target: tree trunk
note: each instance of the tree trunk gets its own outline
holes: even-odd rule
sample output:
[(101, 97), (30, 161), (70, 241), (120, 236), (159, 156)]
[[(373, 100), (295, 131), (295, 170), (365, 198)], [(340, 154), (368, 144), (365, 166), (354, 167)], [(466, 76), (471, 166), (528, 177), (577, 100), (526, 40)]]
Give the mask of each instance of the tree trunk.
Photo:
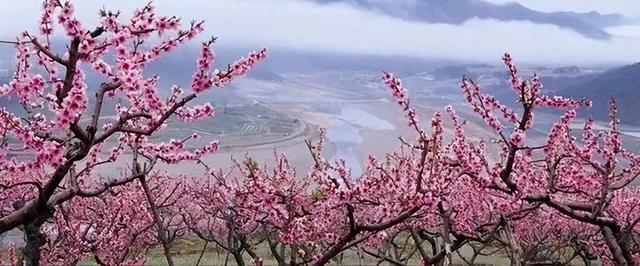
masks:
[(163, 248), (163, 252), (165, 256), (167, 263), (170, 266), (174, 265), (170, 249), (170, 244), (167, 238), (167, 231), (163, 224), (156, 205), (152, 195), (144, 177), (143, 176), (140, 180), (142, 186), (154, 220), (157, 227), (157, 233), (158, 237), (162, 244)]
[(443, 242), (441, 248), (445, 253), (444, 260), (439, 265), (450, 266), (453, 264), (452, 259), (452, 252), (451, 248), (452, 244), (451, 237), (451, 224), (450, 217), (451, 211), (445, 209), (441, 201), (438, 206), (440, 213), (442, 217), (442, 240)]
[(511, 255), (511, 265), (514, 266), (519, 266), (523, 264), (521, 260), (521, 250), (515, 239), (513, 235), (512, 229), (510, 225), (509, 220), (503, 216), (502, 219), (503, 225), (503, 229), (505, 233), (508, 242), (509, 248)]
[(616, 238), (613, 231), (610, 227), (606, 226), (601, 226), (602, 233), (605, 241), (611, 253), (613, 259), (616, 265), (630, 265), (630, 263), (626, 260), (622, 249), (616, 240)]
[(634, 258), (632, 254), (632, 247), (629, 247), (629, 243), (632, 243), (630, 238), (632, 233), (631, 232), (623, 233), (619, 230), (614, 231), (614, 233), (616, 237), (616, 240), (622, 250), (622, 253), (629, 265), (636, 265)]
[(448, 215), (447, 215), (443, 217), (443, 229), (442, 238), (443, 244), (442, 248), (445, 252), (445, 258), (442, 262), (442, 265), (446, 266), (450, 266), (453, 264), (452, 259), (451, 247), (452, 243), (450, 235), (450, 223)]
[(295, 248), (291, 248), (290, 253), (290, 261), (289, 266), (294, 266), (296, 265), (296, 261), (297, 253), (294, 249)]
[(33, 220), (30, 223), (24, 224), (25, 242), (26, 242), (25, 246), (22, 250), (23, 255), (24, 265), (29, 266), (36, 266), (40, 265), (41, 252), (41, 248), (46, 242), (46, 237), (42, 233), (40, 229), (43, 224), (53, 215), (53, 211), (48, 209), (41, 213)]
[[(284, 244), (280, 244), (280, 251), (278, 251), (278, 243), (274, 243), (270, 238), (269, 234), (265, 233), (266, 235), (266, 240), (268, 244), (270, 250), (273, 257), (276, 261), (278, 266), (287, 266), (287, 264), (285, 260), (286, 253), (285, 252), (286, 247)], [(265, 228), (264, 232), (266, 232), (267, 232)]]
[(236, 265), (239, 266), (244, 266), (245, 264), (243, 259), (242, 254), (241, 252), (232, 252), (232, 254), (236, 262)]
[(207, 246), (209, 242), (210, 241), (205, 241), (205, 245), (204, 245), (202, 250), (196, 263), (196, 266), (199, 266), (200, 263), (206, 250)]

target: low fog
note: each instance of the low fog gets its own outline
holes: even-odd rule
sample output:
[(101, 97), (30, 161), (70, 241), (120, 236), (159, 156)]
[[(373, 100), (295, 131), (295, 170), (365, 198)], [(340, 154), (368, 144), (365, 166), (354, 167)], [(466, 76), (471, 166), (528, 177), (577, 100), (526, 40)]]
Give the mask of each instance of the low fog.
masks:
[[(208, 1), (204, 0), (182, 1), (156, 0), (158, 14), (177, 15), (183, 17), (185, 23), (192, 19), (206, 19), (207, 35), (216, 35), (222, 46), (287, 48), (305, 51), (422, 57), (495, 62), (503, 52), (509, 51), (521, 62), (551, 65), (582, 64), (623, 64), (638, 61), (640, 52), (640, 25), (627, 25), (603, 29), (613, 36), (608, 40), (596, 40), (587, 38), (571, 30), (548, 24), (537, 24), (526, 21), (499, 21), (491, 19), (471, 19), (460, 25), (436, 24), (407, 21), (341, 3), (321, 5), (310, 1), (294, 0), (222, 0)], [(40, 1), (35, 0), (13, 1), (3, 0), (3, 7), (0, 11), (0, 36), (4, 39), (10, 39), (24, 29), (36, 30)], [(529, 8), (545, 11), (585, 11), (614, 12), (634, 17), (639, 14), (640, 4), (630, 1), (579, 1), (581, 5), (575, 5), (575, 1), (526, 0), (519, 2)], [(86, 26), (97, 24), (97, 11), (103, 5), (90, 1), (75, 1), (76, 11)], [(120, 9), (129, 11), (141, 3), (134, 4), (130, 1), (114, 1), (109, 3), (108, 9)], [(490, 0), (496, 3), (508, 2), (501, 0)], [(576, 6), (581, 8), (573, 10), (567, 9)]]

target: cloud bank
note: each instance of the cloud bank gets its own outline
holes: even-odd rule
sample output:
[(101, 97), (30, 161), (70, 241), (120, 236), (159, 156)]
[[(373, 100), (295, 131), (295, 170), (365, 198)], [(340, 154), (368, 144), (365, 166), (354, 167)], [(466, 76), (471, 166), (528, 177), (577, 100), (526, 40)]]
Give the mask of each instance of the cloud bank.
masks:
[[(432, 57), (496, 62), (504, 51), (510, 51), (518, 61), (552, 64), (620, 64), (640, 61), (640, 26), (625, 26), (606, 29), (613, 35), (612, 40), (600, 41), (586, 38), (570, 30), (562, 29), (556, 26), (526, 22), (504, 22), (487, 19), (472, 19), (460, 25), (434, 24), (406, 21), (355, 8), (345, 4), (319, 5), (308, 1), (290, 0), (219, 0), (213, 1), (199, 0), (183, 1), (155, 0), (159, 14), (178, 15), (187, 21), (191, 19), (206, 19), (207, 35), (218, 35), (220, 45), (251, 47), (275, 47), (317, 52), (333, 52), (384, 55), (398, 55), (431, 58)], [(10, 37), (25, 29), (35, 30), (37, 25), (39, 1), (33, 0), (13, 1), (0, 11), (0, 22), (3, 26), (0, 35), (4, 38)], [(87, 26), (97, 22), (97, 10), (104, 5), (91, 1), (74, 1), (77, 12)], [(110, 9), (120, 9), (129, 14), (135, 6), (129, 1), (110, 1), (103, 4)]]

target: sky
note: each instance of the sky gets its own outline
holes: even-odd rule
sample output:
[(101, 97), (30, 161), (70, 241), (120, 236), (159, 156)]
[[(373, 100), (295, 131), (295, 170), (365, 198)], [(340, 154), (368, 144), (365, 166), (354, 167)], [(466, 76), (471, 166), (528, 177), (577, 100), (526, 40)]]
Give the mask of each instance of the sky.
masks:
[[(304, 0), (154, 0), (159, 15), (177, 15), (188, 21), (192, 19), (205, 19), (207, 32), (202, 36), (203, 40), (212, 35), (217, 36), (220, 44), (237, 47), (264, 47), (287, 48), (306, 51), (409, 56), (428, 58), (432, 57), (493, 62), (498, 62), (502, 53), (508, 50), (518, 61), (540, 64), (558, 65), (577, 64), (626, 64), (640, 61), (640, 25), (615, 27), (606, 30), (614, 36), (607, 41), (589, 39), (572, 31), (551, 25), (536, 24), (524, 21), (510, 22), (476, 19), (470, 20), (461, 25), (432, 24), (402, 20), (341, 4), (320, 5)], [(548, 11), (597, 11), (605, 13), (615, 12), (631, 16), (640, 16), (640, 1), (632, 0), (522, 0), (517, 2), (534, 9)], [(0, 11), (0, 38), (8, 39), (25, 29), (35, 31), (37, 27), (40, 0), (0, 0), (2, 7)], [(120, 9), (126, 14), (146, 2), (121, 0), (101, 1), (73, 1), (78, 15), (87, 26), (97, 23), (97, 11), (104, 6), (111, 10)], [(503, 3), (508, 1), (502, 0), (489, 0), (490, 2)]]

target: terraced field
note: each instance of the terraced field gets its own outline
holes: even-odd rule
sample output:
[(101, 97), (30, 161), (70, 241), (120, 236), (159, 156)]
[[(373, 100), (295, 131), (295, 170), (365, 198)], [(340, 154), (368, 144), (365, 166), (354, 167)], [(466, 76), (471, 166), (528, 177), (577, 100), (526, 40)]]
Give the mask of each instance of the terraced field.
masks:
[[(237, 106), (218, 107), (216, 114), (213, 118), (193, 123), (186, 123), (174, 121), (168, 125), (168, 129), (156, 137), (161, 139), (186, 137), (194, 131), (203, 136), (202, 141), (209, 141), (213, 139), (218, 139), (221, 143), (221, 148), (226, 149), (270, 144), (287, 141), (309, 133), (309, 125), (303, 121), (273, 110), (258, 103), (249, 105)], [(200, 145), (204, 143), (193, 142), (193, 145)], [(190, 127), (186, 131), (185, 126)]]

